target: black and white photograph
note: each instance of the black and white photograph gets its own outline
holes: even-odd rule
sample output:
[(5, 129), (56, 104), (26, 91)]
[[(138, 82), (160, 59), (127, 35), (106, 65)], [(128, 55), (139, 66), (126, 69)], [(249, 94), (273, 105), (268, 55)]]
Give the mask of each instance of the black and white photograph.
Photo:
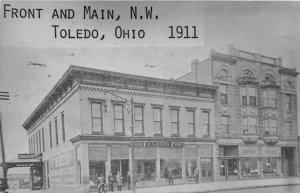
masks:
[(296, 1), (80, 1), (15, 1), (1, 0), (0, 5), (0, 193), (105, 193), (109, 192), (132, 193), (204, 193), (208, 192), (223, 193), (298, 193), (300, 188), (300, 75), (300, 2)]

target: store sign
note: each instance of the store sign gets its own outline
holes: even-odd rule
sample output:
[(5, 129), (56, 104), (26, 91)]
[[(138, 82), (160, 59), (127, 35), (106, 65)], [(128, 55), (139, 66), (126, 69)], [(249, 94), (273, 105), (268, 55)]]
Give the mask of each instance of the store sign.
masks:
[(259, 157), (259, 147), (257, 146), (239, 146), (239, 156), (242, 157)]
[(50, 159), (50, 169), (52, 170), (56, 169), (69, 167), (75, 164), (75, 154), (74, 150), (72, 150), (70, 151), (61, 153), (51, 158)]
[(200, 155), (198, 156), (203, 157), (212, 157), (212, 147), (200, 147), (199, 150)]
[(135, 142), (134, 145), (136, 147), (162, 147), (169, 148), (167, 147), (172, 148), (172, 147), (175, 148), (179, 148), (183, 147), (183, 143), (169, 142), (164, 142), (150, 141), (147, 141), (143, 142)]
[(280, 147), (276, 147), (262, 146), (262, 155), (260, 156), (265, 157), (281, 157), (281, 151)]
[(38, 153), (40, 154), (18, 154), (18, 159), (34, 159), (41, 158), (42, 157), (42, 153)]

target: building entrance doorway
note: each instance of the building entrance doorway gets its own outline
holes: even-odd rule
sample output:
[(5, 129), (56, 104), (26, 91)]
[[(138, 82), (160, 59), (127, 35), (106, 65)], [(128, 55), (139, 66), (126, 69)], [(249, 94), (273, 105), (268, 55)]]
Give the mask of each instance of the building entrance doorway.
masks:
[(201, 181), (212, 181), (212, 170), (213, 172), (212, 163), (212, 159), (210, 158), (202, 158), (200, 159), (201, 171)]
[(232, 158), (228, 159), (220, 159), (220, 176), (223, 176), (225, 180), (236, 179), (238, 178), (238, 160), (235, 158)]
[(282, 150), (282, 172), (284, 176), (295, 176), (295, 171), (294, 154), (294, 147), (283, 147)]
[(126, 181), (126, 177), (129, 170), (129, 159), (119, 159), (117, 160), (112, 160), (111, 163), (111, 171), (113, 176), (117, 175), (117, 173), (119, 170), (123, 178), (124, 183)]

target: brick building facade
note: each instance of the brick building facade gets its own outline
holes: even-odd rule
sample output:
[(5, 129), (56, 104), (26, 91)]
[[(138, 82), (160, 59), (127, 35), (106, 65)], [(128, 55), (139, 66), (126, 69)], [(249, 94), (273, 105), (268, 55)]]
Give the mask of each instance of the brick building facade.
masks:
[(230, 45), (229, 50), (229, 54), (220, 53), (212, 50), (209, 58), (201, 62), (194, 60), (191, 65), (193, 71), (177, 79), (190, 82), (207, 84), (218, 86), (218, 90), (216, 98), (215, 107), (216, 131), (218, 159), (217, 176), (220, 180), (233, 179), (264, 178), (286, 176), (295, 176), (299, 174), (298, 165), (298, 151), (297, 138), (298, 134), (297, 123), (297, 93), (296, 78), (298, 74), (295, 69), (291, 69), (283, 67), (281, 58), (274, 58), (239, 50)]
[(59, 81), (30, 116), (23, 125), (27, 131), (28, 135), (30, 153), (36, 154), (41, 153), (44, 164), (44, 184), (46, 188), (70, 188), (78, 192), (87, 192), (96, 186), (97, 177), (103, 174), (107, 177), (110, 172), (114, 175), (121, 173), (126, 181), (126, 176), (133, 166), (131, 143), (131, 121), (134, 120), (134, 167), (139, 179), (138, 186), (166, 184), (164, 173), (167, 168), (171, 170), (177, 183), (185, 183), (194, 182), (196, 167), (201, 168), (203, 180), (211, 181), (217, 176), (213, 169), (217, 166), (215, 139), (215, 124), (214, 99), (217, 87), (210, 85), (206, 85), (132, 75), (75, 66), (71, 66)]

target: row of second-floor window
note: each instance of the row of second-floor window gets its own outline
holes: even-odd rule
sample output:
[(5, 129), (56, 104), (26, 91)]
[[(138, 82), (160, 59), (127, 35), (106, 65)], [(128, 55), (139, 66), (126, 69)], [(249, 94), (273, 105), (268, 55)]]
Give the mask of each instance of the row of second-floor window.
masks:
[[(242, 86), (241, 89), (241, 102), (242, 106), (257, 106), (257, 88), (254, 86)], [(269, 89), (266, 89), (262, 90), (262, 106), (265, 107), (271, 107), (275, 108), (277, 107), (276, 92), (275, 90)], [(226, 105), (228, 104), (228, 86), (223, 84), (220, 85), (221, 104)], [(285, 110), (290, 111), (292, 110), (292, 95), (290, 94), (286, 94), (285, 105)]]
[[(103, 133), (103, 102), (91, 102), (91, 106), (92, 128), (94, 134)], [(135, 135), (144, 135), (145, 120), (144, 111), (144, 105), (134, 105), (133, 111), (134, 131)], [(119, 133), (124, 134), (124, 104), (114, 103), (113, 106), (114, 130), (115, 133)], [(153, 105), (152, 108), (153, 134), (158, 135), (163, 135), (163, 106), (157, 105)], [(176, 107), (169, 107), (170, 115), (171, 134), (174, 136), (179, 136), (180, 126), (180, 121), (179, 114), (180, 108)], [(186, 128), (189, 136), (195, 136), (195, 113), (196, 109), (186, 109), (187, 117), (187, 124)], [(204, 135), (210, 136), (210, 111), (202, 111), (203, 115), (202, 119), (203, 123)]]
[[(43, 128), (35, 134), (30, 138), (29, 139), (29, 149), (30, 153), (38, 153), (45, 152), (45, 129)], [(54, 142), (57, 146), (59, 144), (58, 125), (58, 119), (59, 118), (55, 117), (54, 122), (54, 127), (53, 129), (52, 124), (51, 120), (48, 124), (48, 129), (49, 145), (50, 149), (54, 147), (53, 146)], [(60, 141), (65, 142), (66, 137), (65, 132), (65, 116), (63, 112), (60, 115), (60, 119), (62, 139), (62, 140)], [(54, 138), (56, 140), (53, 142)], [(53, 134), (54, 131), (54, 136)]]
[[(257, 130), (258, 126), (257, 119), (256, 117), (242, 117), (242, 126), (243, 134), (257, 134)], [(270, 119), (264, 119), (263, 122), (263, 131), (265, 135), (276, 135), (277, 133), (277, 121), (278, 120), (269, 118)], [(293, 122), (291, 121), (286, 121), (284, 127), (285, 131), (287, 136), (292, 136), (293, 134)], [(227, 116), (221, 116), (221, 122), (222, 126), (226, 128), (227, 133), (229, 133), (229, 117)]]
[(29, 141), (29, 153), (34, 153), (34, 154), (38, 153), (45, 152), (45, 133), (44, 128), (42, 129), (31, 137), (30, 136), (28, 143)]

